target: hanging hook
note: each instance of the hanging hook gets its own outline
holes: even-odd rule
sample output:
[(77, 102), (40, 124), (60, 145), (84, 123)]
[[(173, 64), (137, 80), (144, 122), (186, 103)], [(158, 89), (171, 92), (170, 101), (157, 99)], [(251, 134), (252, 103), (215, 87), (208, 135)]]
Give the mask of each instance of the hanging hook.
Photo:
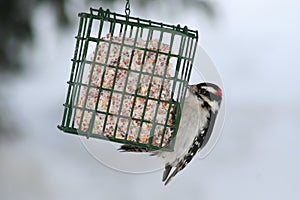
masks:
[(130, 15), (130, 2), (129, 1), (131, 0), (127, 0), (125, 8), (125, 13), (127, 17)]

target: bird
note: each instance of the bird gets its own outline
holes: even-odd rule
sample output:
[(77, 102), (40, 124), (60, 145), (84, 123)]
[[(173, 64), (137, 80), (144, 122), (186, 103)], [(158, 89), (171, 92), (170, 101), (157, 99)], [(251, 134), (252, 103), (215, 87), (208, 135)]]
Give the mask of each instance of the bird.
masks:
[[(181, 117), (178, 131), (176, 137), (174, 148), (172, 152), (157, 150), (151, 151), (152, 155), (159, 157), (164, 161), (165, 165), (162, 178), (162, 182), (166, 185), (182, 170), (187, 166), (198, 152), (208, 143), (209, 139), (212, 134), (218, 112), (219, 112), (222, 100), (222, 89), (214, 83), (204, 82), (192, 85), (188, 85), (188, 94), (186, 95), (184, 105), (181, 112)], [(118, 151), (127, 152), (149, 152), (146, 148), (142, 148), (126, 144), (120, 147)]]

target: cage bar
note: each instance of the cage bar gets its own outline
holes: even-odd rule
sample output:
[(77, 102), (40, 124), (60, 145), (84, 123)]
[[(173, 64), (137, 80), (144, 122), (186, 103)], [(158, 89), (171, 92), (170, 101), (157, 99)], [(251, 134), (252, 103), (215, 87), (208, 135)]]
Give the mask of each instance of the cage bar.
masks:
[(180, 121), (181, 113), (193, 64), (198, 38), (198, 32), (179, 25), (170, 25), (159, 22), (124, 15), (112, 12), (110, 10), (96, 9), (91, 8), (89, 13), (79, 13), (79, 26), (77, 34), (74, 54), (71, 68), (70, 79), (67, 83), (68, 87), (62, 122), (58, 128), (65, 132), (127, 144), (154, 150), (172, 151), (173, 149)]

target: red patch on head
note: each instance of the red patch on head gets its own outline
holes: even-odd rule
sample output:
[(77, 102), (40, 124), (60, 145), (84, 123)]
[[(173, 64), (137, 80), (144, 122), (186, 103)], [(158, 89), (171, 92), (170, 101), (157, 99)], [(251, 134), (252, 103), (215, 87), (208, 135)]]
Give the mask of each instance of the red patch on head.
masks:
[(222, 97), (222, 90), (220, 89), (218, 89), (215, 94), (216, 95), (220, 97)]

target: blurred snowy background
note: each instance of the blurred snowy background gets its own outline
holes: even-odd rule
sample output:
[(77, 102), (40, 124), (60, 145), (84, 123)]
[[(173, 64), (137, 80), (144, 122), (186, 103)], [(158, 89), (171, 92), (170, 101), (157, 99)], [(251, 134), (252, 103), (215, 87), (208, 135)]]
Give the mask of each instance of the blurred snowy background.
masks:
[(296, 0), (209, 0), (205, 1), (189, 0), (131, 0), (132, 15), (173, 24), (187, 25), (191, 28), (201, 30), (201, 45), (215, 63), (223, 79), (226, 98), (226, 115), (221, 138), (209, 156), (202, 160), (197, 158), (165, 188), (160, 182), (162, 170), (144, 174), (135, 174), (121, 173), (100, 164), (88, 154), (78, 137), (62, 133), (56, 127), (61, 120), (71, 63), (78, 20), (77, 12), (88, 11), (90, 6), (107, 8), (123, 13), (125, 1), (58, 0), (54, 1), (40, 0), (18, 0), (13, 1), (1, 1), (0, 37), (1, 35), (0, 60), (0, 199), (62, 199), (200, 199), (204, 200), (225, 199), (300, 199), (300, 193), (300, 77), (300, 2)]

